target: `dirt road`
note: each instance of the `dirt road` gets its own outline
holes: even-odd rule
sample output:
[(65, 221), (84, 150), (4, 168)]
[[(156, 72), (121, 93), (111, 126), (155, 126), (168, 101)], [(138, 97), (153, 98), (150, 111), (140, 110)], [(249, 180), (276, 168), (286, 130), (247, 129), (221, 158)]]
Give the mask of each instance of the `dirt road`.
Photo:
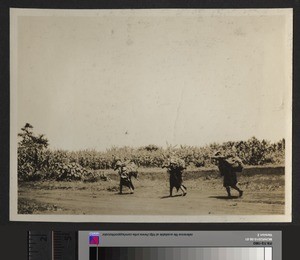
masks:
[(106, 214), (129, 215), (133, 214), (140, 215), (205, 215), (209, 214), (218, 215), (222, 214), (239, 215), (259, 215), (284, 214), (284, 176), (275, 175), (271, 176), (257, 175), (252, 177), (246, 176), (239, 178), (240, 186), (245, 192), (242, 198), (237, 197), (237, 192), (233, 191), (231, 195), (236, 196), (229, 200), (226, 196), (226, 192), (222, 185), (222, 179), (218, 178), (209, 179), (205, 178), (199, 178), (194, 180), (190, 179), (184, 182), (188, 189), (188, 194), (184, 197), (180, 196), (181, 192), (175, 193), (173, 198), (168, 197), (168, 182), (167, 178), (156, 180), (147, 179), (134, 180), (136, 189), (134, 194), (129, 194), (127, 189), (123, 195), (118, 194), (118, 180), (105, 181), (94, 183), (70, 182), (53, 182), (21, 183), (19, 186), (19, 213), (42, 214), (92, 214), (101, 215)]

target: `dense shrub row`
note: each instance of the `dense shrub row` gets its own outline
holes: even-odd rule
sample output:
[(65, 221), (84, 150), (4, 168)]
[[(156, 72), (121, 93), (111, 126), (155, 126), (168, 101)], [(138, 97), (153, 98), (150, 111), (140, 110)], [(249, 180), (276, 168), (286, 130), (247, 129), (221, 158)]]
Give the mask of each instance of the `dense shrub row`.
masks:
[(209, 167), (214, 164), (210, 157), (217, 151), (221, 151), (224, 155), (231, 154), (239, 156), (245, 165), (284, 164), (285, 144), (284, 138), (275, 144), (265, 140), (259, 140), (254, 137), (246, 141), (232, 142), (225, 142), (221, 144), (214, 143), (203, 147), (185, 146), (163, 148), (155, 145), (150, 145), (138, 148), (126, 147), (118, 148), (114, 147), (104, 152), (100, 152), (93, 150), (85, 150), (73, 152), (58, 150), (53, 151), (48, 148), (48, 140), (42, 135), (38, 136), (34, 135), (30, 124), (26, 124), (19, 135), (20, 139), (18, 146), (18, 173), (19, 179), (24, 180), (52, 179), (61, 180), (76, 180), (95, 179), (92, 170), (105, 169), (113, 168), (114, 164), (117, 160), (131, 160), (141, 167), (161, 167), (169, 156), (177, 156), (185, 161), (187, 166), (202, 167)]
[[(160, 147), (153, 149), (154, 145), (139, 148), (125, 147), (108, 149), (106, 152), (98, 152), (93, 150), (89, 150), (74, 152), (63, 152), (68, 156), (70, 161), (74, 161), (85, 167), (93, 169), (107, 169), (112, 167), (116, 159), (126, 160), (131, 160), (141, 167), (161, 167), (169, 156), (175, 155), (184, 160), (188, 166), (203, 167), (208, 167), (214, 165), (211, 156), (217, 151), (221, 151), (224, 155), (231, 154), (239, 156), (245, 165), (284, 164), (285, 146), (284, 138), (275, 144), (265, 140), (259, 140), (254, 137), (246, 141), (232, 142), (225, 142), (221, 144), (211, 144), (204, 147), (185, 146), (175, 147), (169, 147), (165, 149)], [(152, 150), (148, 148), (152, 146)]]

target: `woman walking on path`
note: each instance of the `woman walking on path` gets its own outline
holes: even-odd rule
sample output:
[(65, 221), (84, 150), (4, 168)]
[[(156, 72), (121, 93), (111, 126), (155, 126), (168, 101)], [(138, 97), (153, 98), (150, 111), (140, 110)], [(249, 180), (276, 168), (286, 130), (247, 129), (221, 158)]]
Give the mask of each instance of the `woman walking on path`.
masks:
[(185, 163), (183, 159), (172, 157), (174, 158), (169, 159), (168, 161), (164, 166), (163, 164), (163, 168), (167, 168), (169, 174), (170, 192), (170, 197), (172, 197), (173, 188), (175, 187), (177, 189), (177, 193), (180, 188), (182, 192), (182, 196), (185, 196), (187, 193), (187, 189), (183, 184), (182, 174), (184, 169), (186, 169)]
[(242, 197), (243, 193), (243, 191), (237, 187), (237, 177), (236, 172), (241, 172), (243, 168), (243, 166), (242, 162), (238, 157), (234, 157), (231, 155), (227, 156), (223, 156), (220, 151), (219, 151), (215, 153), (215, 155), (211, 158), (217, 160), (218, 164), (218, 167), (221, 174), (224, 178), (223, 181), (223, 185), (226, 189), (229, 198), (230, 196), (231, 198), (231, 190), (230, 188), (237, 190), (239, 193), (239, 197)]
[(134, 187), (132, 181), (132, 177), (138, 178), (137, 177), (137, 169), (136, 165), (132, 162), (125, 162), (123, 163), (119, 160), (118, 160), (115, 165), (114, 170), (118, 170), (120, 178), (120, 192), (118, 193), (122, 194), (123, 186), (125, 186), (129, 188), (130, 190), (130, 194), (133, 194), (134, 192)]

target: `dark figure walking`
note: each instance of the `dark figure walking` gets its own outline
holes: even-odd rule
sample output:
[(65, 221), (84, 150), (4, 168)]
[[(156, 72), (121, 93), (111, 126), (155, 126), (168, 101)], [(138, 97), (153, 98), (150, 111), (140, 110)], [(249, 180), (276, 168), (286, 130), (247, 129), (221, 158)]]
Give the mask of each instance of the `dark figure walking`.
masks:
[(236, 173), (242, 171), (243, 167), (243, 165), (241, 161), (238, 157), (228, 156), (222, 156), (220, 152), (217, 152), (212, 158), (216, 160), (217, 160), (220, 173), (224, 178), (223, 181), (223, 185), (226, 189), (229, 198), (230, 196), (231, 198), (231, 192), (230, 188), (237, 190), (239, 193), (239, 197), (242, 197), (243, 193), (243, 191), (237, 187), (237, 177)]
[(129, 163), (122, 163), (121, 161), (117, 161), (116, 166), (115, 164), (114, 170), (118, 170), (118, 171), (120, 178), (120, 192), (118, 193), (122, 194), (123, 186), (125, 186), (129, 188), (130, 190), (130, 194), (133, 194), (135, 189), (133, 184), (132, 181), (132, 177), (138, 178), (137, 177), (137, 171), (132, 169), (133, 168), (135, 168), (132, 162), (130, 166)]
[(185, 196), (187, 193), (187, 189), (183, 184), (182, 173), (184, 169), (186, 169), (184, 161), (178, 158), (171, 158), (163, 167), (163, 168), (167, 168), (169, 174), (170, 190), (170, 197), (172, 197), (173, 188), (175, 187), (177, 190), (178, 191), (180, 188), (182, 192), (182, 196)]

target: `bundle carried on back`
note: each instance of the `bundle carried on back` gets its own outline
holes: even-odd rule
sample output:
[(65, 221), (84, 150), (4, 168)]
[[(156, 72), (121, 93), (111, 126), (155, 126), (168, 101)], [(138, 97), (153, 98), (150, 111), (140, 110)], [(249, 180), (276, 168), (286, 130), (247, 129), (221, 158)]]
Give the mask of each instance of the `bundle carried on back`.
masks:
[(231, 167), (231, 169), (235, 171), (236, 172), (242, 172), (244, 166), (241, 159), (239, 157), (231, 155), (225, 156), (221, 155), (221, 153), (220, 152), (216, 152), (214, 156), (210, 157), (213, 159), (219, 160), (223, 160), (227, 165)]
[(170, 158), (169, 158), (167, 162), (161, 167), (166, 168), (170, 171), (175, 170), (183, 171), (182, 170), (186, 169), (186, 165), (184, 160), (180, 158), (176, 157), (172, 157)]
[(126, 161), (125, 164), (126, 170), (127, 168), (128, 173), (137, 173), (138, 171), (138, 167), (134, 162), (130, 161)]
[(244, 167), (244, 166), (240, 158), (236, 156), (237, 157), (230, 157), (226, 159), (226, 160), (233, 170), (237, 172), (242, 172), (242, 171)]
[(119, 170), (119, 175), (120, 173), (121, 178), (126, 178), (130, 176), (131, 175), (137, 178), (138, 171), (138, 167), (135, 163), (131, 161), (127, 161), (123, 162), (120, 160), (118, 160), (115, 165), (114, 168), (114, 170)]

